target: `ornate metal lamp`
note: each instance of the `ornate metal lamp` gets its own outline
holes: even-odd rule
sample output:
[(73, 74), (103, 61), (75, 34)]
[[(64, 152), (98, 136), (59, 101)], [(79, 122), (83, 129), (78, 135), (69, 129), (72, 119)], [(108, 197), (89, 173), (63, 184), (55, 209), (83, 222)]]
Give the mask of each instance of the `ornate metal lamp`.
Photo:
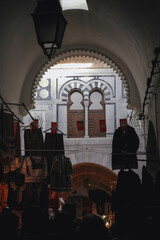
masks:
[(58, 0), (45, 0), (41, 1), (38, 1), (37, 5), (34, 11), (31, 15), (33, 18), (36, 33), (39, 45), (42, 47), (44, 53), (49, 59), (54, 55), (57, 48), (60, 49), (64, 34), (67, 23), (62, 13), (62, 9), (60, 4)]

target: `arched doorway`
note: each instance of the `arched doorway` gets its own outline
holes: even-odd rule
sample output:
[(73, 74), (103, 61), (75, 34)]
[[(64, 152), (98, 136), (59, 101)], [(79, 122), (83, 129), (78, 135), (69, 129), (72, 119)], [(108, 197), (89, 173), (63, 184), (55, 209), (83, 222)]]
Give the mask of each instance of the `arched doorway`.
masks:
[(76, 218), (80, 218), (88, 213), (93, 213), (98, 214), (102, 216), (107, 219), (108, 223), (114, 222), (114, 214), (111, 209), (111, 199), (112, 189), (115, 189), (117, 181), (117, 175), (112, 171), (106, 167), (99, 164), (86, 162), (84, 163), (80, 163), (73, 165), (74, 171), (72, 177), (72, 192), (62, 193), (62, 198), (64, 199), (65, 203), (64, 209), (74, 214)]
[(86, 163), (82, 163), (74, 164), (73, 167), (74, 171), (72, 177), (72, 192), (67, 192), (62, 194), (62, 195), (65, 201), (71, 194), (71, 193), (75, 191), (82, 186), (88, 187), (93, 187), (98, 188), (102, 190), (108, 192), (106, 193), (111, 194), (113, 188), (114, 189), (115, 188), (117, 180), (117, 174), (116, 174), (111, 170), (99, 164), (93, 163), (88, 163), (84, 162)]

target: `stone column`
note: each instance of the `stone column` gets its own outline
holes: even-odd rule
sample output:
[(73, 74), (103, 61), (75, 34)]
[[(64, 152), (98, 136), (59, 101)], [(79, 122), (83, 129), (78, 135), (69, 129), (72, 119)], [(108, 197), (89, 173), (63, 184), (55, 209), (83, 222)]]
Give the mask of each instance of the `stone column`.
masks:
[(88, 109), (89, 101), (88, 100), (84, 102), (85, 110), (85, 136), (83, 137), (88, 138), (89, 138), (88, 133)]

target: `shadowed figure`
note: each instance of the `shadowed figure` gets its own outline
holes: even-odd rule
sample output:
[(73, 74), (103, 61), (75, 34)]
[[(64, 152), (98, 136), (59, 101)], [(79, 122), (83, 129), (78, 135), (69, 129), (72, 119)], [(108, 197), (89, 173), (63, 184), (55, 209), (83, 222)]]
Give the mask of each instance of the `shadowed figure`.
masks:
[(109, 231), (105, 225), (105, 223), (101, 216), (99, 215), (94, 214), (90, 213), (92, 214), (88, 214), (83, 217), (80, 223), (79, 230), (77, 231), (77, 235), (78, 239), (103, 239), (108, 240), (109, 238)]

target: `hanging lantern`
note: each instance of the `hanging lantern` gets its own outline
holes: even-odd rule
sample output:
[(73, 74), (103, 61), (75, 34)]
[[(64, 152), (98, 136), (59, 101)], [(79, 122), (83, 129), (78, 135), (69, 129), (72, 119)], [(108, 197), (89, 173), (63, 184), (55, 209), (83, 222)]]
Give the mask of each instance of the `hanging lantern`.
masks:
[(58, 0), (45, 0), (43, 1), (38, 1), (37, 6), (34, 11), (31, 15), (33, 18), (36, 33), (39, 45), (42, 47), (44, 53), (49, 59), (54, 55), (57, 48), (60, 49), (62, 42), (67, 22), (64, 17), (62, 13), (62, 9), (60, 4)]

